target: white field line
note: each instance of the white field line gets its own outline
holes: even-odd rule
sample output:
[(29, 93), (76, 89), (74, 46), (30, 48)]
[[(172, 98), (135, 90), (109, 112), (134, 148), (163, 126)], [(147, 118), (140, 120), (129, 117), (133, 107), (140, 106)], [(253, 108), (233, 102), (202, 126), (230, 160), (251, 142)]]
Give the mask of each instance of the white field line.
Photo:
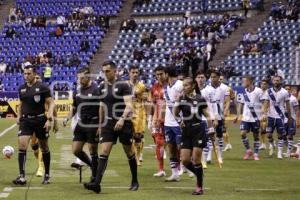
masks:
[[(195, 187), (163, 187), (166, 189), (175, 189), (188, 190), (195, 189)], [(204, 188), (204, 190), (211, 190), (211, 188)]]
[(283, 191), (281, 189), (271, 188), (235, 188), (235, 191)]
[(8, 128), (4, 130), (0, 133), (0, 137), (1, 137), (13, 129), (18, 125), (16, 124), (14, 124)]
[(7, 198), (10, 194), (11, 193), (0, 193), (0, 198)]

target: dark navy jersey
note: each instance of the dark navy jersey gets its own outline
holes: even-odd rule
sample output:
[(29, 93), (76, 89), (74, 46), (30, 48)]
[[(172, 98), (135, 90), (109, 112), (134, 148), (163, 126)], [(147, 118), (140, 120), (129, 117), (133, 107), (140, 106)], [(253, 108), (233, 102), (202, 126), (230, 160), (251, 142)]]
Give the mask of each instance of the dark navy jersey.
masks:
[(20, 108), (23, 115), (30, 115), (34, 116), (35, 115), (39, 115), (45, 113), (45, 100), (50, 97), (51, 97), (50, 89), (49, 89), (48, 85), (45, 84), (40, 82), (36, 82), (30, 87), (28, 87), (26, 83), (19, 87), (19, 91), (18, 89), (20, 101), (22, 102), (21, 108)]
[(182, 95), (179, 99), (179, 100), (176, 104), (181, 112), (182, 112), (183, 119), (185, 123), (191, 123), (189, 124), (197, 123), (201, 122), (204, 108), (207, 108), (207, 103), (205, 99), (199, 94), (196, 94), (195, 97), (192, 98), (185, 95)]
[(110, 118), (116, 119), (121, 117), (123, 113), (126, 106), (124, 100), (124, 96), (132, 95), (132, 89), (128, 82), (117, 80), (113, 85), (109, 84), (106, 82), (102, 82), (99, 87), (100, 91), (100, 101), (104, 104), (105, 114), (107, 116)]
[(88, 120), (99, 116), (99, 108), (100, 96), (99, 89), (98, 85), (94, 82), (92, 82), (90, 86), (85, 88), (79, 87), (74, 96), (73, 102), (73, 106), (74, 110), (78, 115), (80, 119), (84, 119)]

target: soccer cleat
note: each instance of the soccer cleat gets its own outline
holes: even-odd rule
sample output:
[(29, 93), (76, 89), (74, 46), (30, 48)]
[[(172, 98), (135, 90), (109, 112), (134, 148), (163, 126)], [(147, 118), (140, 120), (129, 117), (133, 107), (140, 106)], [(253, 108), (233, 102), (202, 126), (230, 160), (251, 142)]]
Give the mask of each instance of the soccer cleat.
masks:
[(131, 185), (129, 189), (129, 191), (137, 191), (139, 187), (139, 183), (138, 182), (134, 182), (132, 183), (131, 184)]
[(255, 161), (259, 161), (260, 160), (259, 155), (255, 153), (253, 156), (253, 157)]
[(252, 150), (250, 148), (248, 151), (247, 149), (245, 156), (242, 158), (245, 160), (249, 160), (249, 159), (253, 154)]
[(262, 143), (259, 148), (259, 150), (265, 150), (266, 148), (266, 144)]
[(101, 186), (100, 185), (93, 182), (92, 183), (88, 183), (84, 184), (84, 188), (88, 190), (91, 190), (98, 194), (101, 192)]
[(180, 180), (180, 178), (177, 174), (177, 176), (172, 174), (172, 175), (164, 180), (167, 182), (179, 182)]
[(44, 175), (44, 168), (40, 166), (37, 171), (36, 176), (39, 177), (43, 177)]
[(46, 185), (49, 184), (50, 184), (50, 176), (46, 174), (44, 177), (42, 184)]
[(220, 164), (223, 164), (223, 158), (221, 157), (219, 157), (218, 160)]
[(13, 184), (18, 185), (26, 185), (27, 183), (26, 179), (22, 176), (18, 176), (15, 180), (12, 181)]
[(208, 167), (207, 166), (207, 162), (204, 162), (203, 160), (202, 165), (203, 169), (207, 169)]
[(141, 164), (140, 160), (136, 160), (137, 164), (137, 166), (141, 166)]
[(155, 177), (165, 177), (166, 175), (165, 171), (160, 171), (154, 174), (152, 175)]
[(178, 175), (181, 176), (185, 173), (187, 173), (187, 172), (186, 168), (182, 165), (179, 171), (178, 170)]
[(232, 145), (231, 144), (227, 144), (223, 150), (223, 152), (228, 151), (232, 149)]
[(291, 153), (289, 152), (285, 153), (283, 153), (284, 157), (286, 158), (290, 158), (291, 157)]
[(198, 185), (195, 190), (192, 194), (193, 195), (203, 195), (204, 192), (203, 191), (202, 187), (198, 187)]
[(283, 159), (282, 152), (278, 151), (277, 156), (278, 159)]

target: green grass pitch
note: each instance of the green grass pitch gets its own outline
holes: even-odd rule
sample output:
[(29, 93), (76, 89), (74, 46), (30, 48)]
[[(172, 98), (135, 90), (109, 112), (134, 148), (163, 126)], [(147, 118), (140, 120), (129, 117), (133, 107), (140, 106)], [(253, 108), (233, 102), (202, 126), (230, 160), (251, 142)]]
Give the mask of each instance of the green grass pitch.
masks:
[[(50, 146), (52, 154), (51, 178), (52, 184), (45, 186), (41, 185), (41, 179), (34, 176), (37, 165), (36, 161), (31, 150), (28, 150), (27, 164), (26, 169), (28, 181), (32, 178), (29, 190), (25, 188), (16, 188), (10, 183), (18, 175), (17, 154), (17, 127), (10, 131), (0, 138), (0, 145), (1, 149), (6, 145), (10, 145), (14, 147), (16, 152), (11, 160), (0, 159), (0, 199), (4, 192), (10, 194), (2, 199), (12, 200), (22, 200), (27, 198), (29, 200), (56, 200), (60, 199), (83, 200), (87, 199), (91, 200), (102, 199), (108, 200), (115, 199), (142, 200), (165, 200), (167, 199), (182, 200), (198, 199), (209, 200), (295, 200), (300, 199), (300, 161), (295, 159), (290, 159), (278, 160), (275, 158), (269, 158), (266, 150), (261, 153), (261, 161), (257, 162), (251, 161), (243, 161), (242, 157), (244, 153), (237, 126), (229, 125), (229, 131), (233, 150), (224, 153), (224, 164), (222, 169), (218, 169), (216, 165), (209, 165), (209, 167), (205, 172), (205, 194), (202, 196), (192, 196), (191, 193), (195, 184), (195, 179), (190, 178), (184, 174), (181, 181), (176, 183), (165, 183), (163, 178), (155, 178), (151, 175), (158, 170), (154, 156), (154, 149), (149, 148), (153, 141), (149, 134), (146, 135), (146, 148), (144, 151), (144, 160), (143, 164), (139, 169), (140, 190), (136, 192), (131, 192), (127, 190), (130, 182), (130, 174), (126, 157), (121, 148), (120, 144), (116, 145), (112, 152), (107, 170), (103, 180), (102, 193), (98, 195), (83, 189), (83, 185), (79, 183), (78, 171), (71, 169), (70, 165), (74, 158), (71, 152), (71, 143), (72, 137), (70, 129), (61, 127), (59, 133), (51, 135)], [(0, 133), (7, 128), (14, 124), (14, 120), (1, 119), (0, 124)], [(85, 168), (83, 174), (83, 181), (88, 181), (90, 173), (89, 169)], [(170, 172), (167, 159), (165, 165), (169, 176)]]

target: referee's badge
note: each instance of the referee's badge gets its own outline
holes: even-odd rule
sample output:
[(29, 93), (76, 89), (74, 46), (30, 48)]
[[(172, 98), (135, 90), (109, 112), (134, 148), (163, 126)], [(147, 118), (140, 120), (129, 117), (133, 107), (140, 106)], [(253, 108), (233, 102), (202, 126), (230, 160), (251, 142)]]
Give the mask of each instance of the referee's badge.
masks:
[(118, 92), (118, 88), (114, 88), (114, 92)]
[(198, 140), (198, 144), (202, 144), (203, 143), (202, 140)]
[(26, 92), (26, 88), (22, 89), (21, 88), (21, 93), (25, 93)]
[(35, 91), (38, 92), (40, 91), (40, 88), (35, 88)]
[(39, 95), (34, 95), (34, 101), (37, 103), (39, 103), (41, 99), (41, 96)]
[(88, 97), (92, 97), (92, 93), (91, 95), (89, 92)]

